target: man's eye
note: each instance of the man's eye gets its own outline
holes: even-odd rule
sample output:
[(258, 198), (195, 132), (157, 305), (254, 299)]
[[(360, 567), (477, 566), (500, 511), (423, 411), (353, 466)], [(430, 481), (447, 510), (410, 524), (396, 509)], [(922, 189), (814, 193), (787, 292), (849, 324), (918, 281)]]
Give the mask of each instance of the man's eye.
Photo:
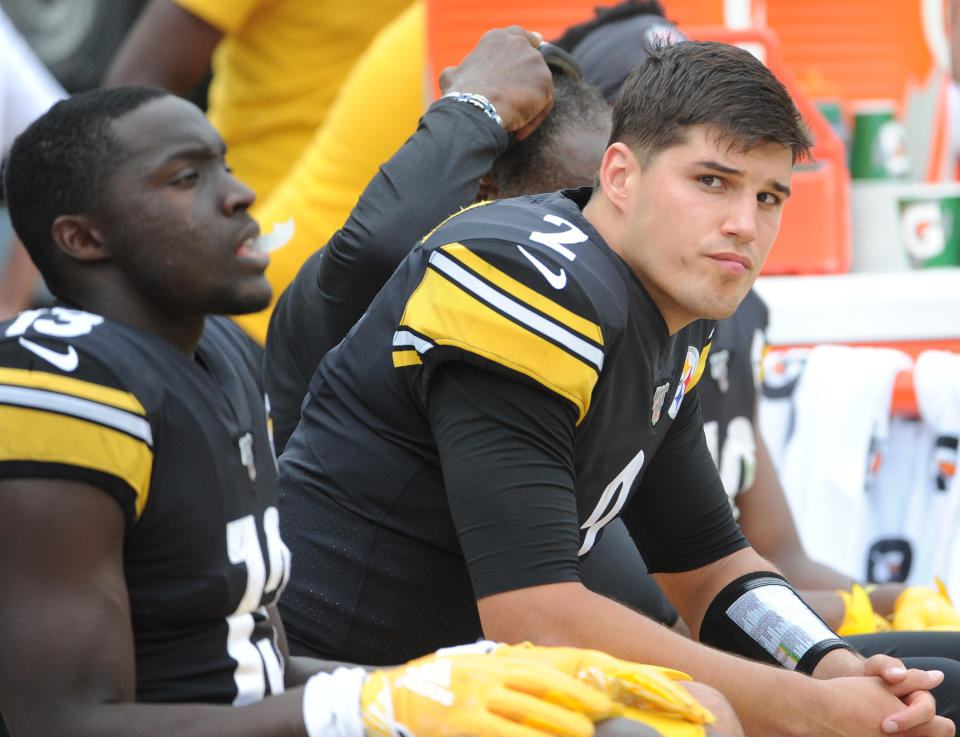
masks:
[(779, 197), (772, 193), (761, 193), (758, 195), (758, 199), (762, 204), (769, 205), (777, 205), (781, 201)]
[(710, 188), (720, 188), (723, 182), (722, 179), (714, 175), (705, 175), (700, 177), (699, 176), (699, 181), (707, 187)]
[(195, 171), (188, 171), (177, 176), (170, 182), (175, 186), (185, 187), (193, 185), (199, 179), (199, 173)]

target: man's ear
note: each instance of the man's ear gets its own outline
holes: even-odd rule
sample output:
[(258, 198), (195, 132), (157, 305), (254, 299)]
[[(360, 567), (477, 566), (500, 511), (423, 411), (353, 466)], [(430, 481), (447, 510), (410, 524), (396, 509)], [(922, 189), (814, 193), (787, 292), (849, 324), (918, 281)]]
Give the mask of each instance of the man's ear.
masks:
[(477, 195), (475, 201), (478, 202), (498, 199), (500, 193), (500, 188), (496, 178), (490, 171), (479, 178)]
[(52, 239), (62, 253), (73, 260), (90, 262), (104, 260), (108, 255), (104, 247), (102, 234), (93, 219), (85, 215), (59, 215), (52, 224)]
[(628, 145), (622, 142), (616, 142), (607, 147), (602, 159), (598, 175), (599, 185), (606, 197), (617, 209), (622, 210), (626, 209), (627, 185), (629, 178), (639, 172), (639, 163), (635, 155)]

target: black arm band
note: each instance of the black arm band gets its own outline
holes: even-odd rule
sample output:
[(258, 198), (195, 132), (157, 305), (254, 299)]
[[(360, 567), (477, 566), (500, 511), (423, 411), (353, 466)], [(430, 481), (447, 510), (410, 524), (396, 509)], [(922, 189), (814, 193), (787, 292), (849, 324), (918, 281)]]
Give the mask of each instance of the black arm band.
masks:
[(784, 577), (768, 571), (758, 571), (740, 577), (729, 584), (717, 595), (708, 608), (700, 628), (700, 642), (726, 651), (810, 674), (827, 653), (838, 648), (853, 649), (838, 637), (808, 605), (803, 602)]

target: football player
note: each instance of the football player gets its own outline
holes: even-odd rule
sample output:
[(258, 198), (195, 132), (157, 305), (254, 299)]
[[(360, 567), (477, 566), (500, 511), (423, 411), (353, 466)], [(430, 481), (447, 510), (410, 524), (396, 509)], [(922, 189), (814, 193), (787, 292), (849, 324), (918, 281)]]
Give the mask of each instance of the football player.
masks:
[[(311, 383), (301, 422), (280, 460), (284, 523), (300, 564), (290, 609), (330, 624), (311, 645), (326, 655), (388, 660), (485, 633), (499, 639), (586, 644), (688, 669), (726, 694), (749, 730), (784, 734), (798, 725), (863, 735), (916, 728), (949, 735), (953, 725), (934, 716), (929, 692), (943, 674), (908, 671), (891, 658), (860, 659), (820, 621), (778, 574), (746, 545), (733, 520), (703, 437), (695, 388), (709, 350), (711, 319), (728, 316), (745, 296), (775, 235), (794, 164), (810, 143), (784, 88), (749, 54), (723, 45), (687, 43), (657, 53), (638, 70), (614, 111), (614, 134), (601, 164), (598, 189), (480, 205), (448, 220), (416, 246), (345, 339), (325, 357)], [(579, 584), (577, 557), (589, 551), (604, 526), (621, 512), (659, 579), (704, 642), (817, 676), (814, 680), (738, 659), (678, 637)], [(791, 693), (790, 717), (778, 696)]]
[[(707, 364), (698, 387), (708, 445), (741, 528), (753, 548), (782, 572), (827, 624), (839, 631), (862, 655), (883, 653), (904, 659), (911, 667), (944, 670), (944, 682), (934, 690), (938, 713), (960, 722), (960, 635), (954, 632), (875, 632), (875, 614), (892, 615), (904, 585), (888, 584), (871, 587), (868, 601), (862, 591), (850, 593), (855, 580), (809, 557), (804, 549), (769, 452), (756, 426), (757, 392), (761, 360), (766, 347), (767, 307), (752, 290), (731, 317), (718, 322)], [(663, 16), (663, 8), (658, 2), (627, 2), (597, 10), (593, 19), (570, 28), (555, 44), (569, 52), (579, 63), (586, 82), (593, 83), (611, 105), (628, 74), (653, 45), (677, 42), (685, 37)], [(606, 528), (604, 537), (582, 561), (581, 571), (585, 585), (650, 614), (659, 620), (683, 629), (683, 622), (649, 575), (622, 521), (617, 520)], [(936, 592), (927, 591), (927, 599), (937, 599)], [(949, 609), (947, 602), (939, 601), (940, 608)]]

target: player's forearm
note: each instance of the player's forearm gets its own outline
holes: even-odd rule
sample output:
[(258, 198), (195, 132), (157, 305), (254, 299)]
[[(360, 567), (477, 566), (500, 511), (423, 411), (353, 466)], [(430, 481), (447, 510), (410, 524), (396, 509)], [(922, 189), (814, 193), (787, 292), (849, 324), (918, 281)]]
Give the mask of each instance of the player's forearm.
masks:
[(840, 596), (832, 591), (816, 590), (800, 590), (799, 593), (802, 599), (819, 615), (830, 628), (835, 630), (839, 629), (843, 621), (845, 612), (845, 605)]
[[(526, 590), (532, 600), (520, 605), (524, 590), (500, 594), (480, 600), (479, 607), (485, 635), (490, 639), (511, 642), (527, 640), (543, 645), (566, 645), (602, 650), (623, 659), (675, 668), (691, 675), (695, 680), (713, 686), (728, 698), (743, 723), (747, 734), (786, 735), (807, 735), (810, 726), (801, 714), (802, 706), (813, 704), (819, 685), (806, 676), (750, 661), (701, 645), (671, 631), (662, 625), (609, 599), (592, 593), (577, 584), (555, 584)], [(786, 692), (792, 695), (788, 705), (782, 697)], [(798, 712), (791, 717), (788, 713), (794, 709)]]
[(805, 602), (833, 629), (839, 628), (844, 618), (845, 608), (843, 600), (836, 592), (837, 589), (849, 590), (856, 581), (826, 565), (811, 560), (802, 549), (797, 554), (790, 556), (782, 556), (772, 561), (798, 590)]
[(849, 589), (856, 580), (825, 564), (810, 559), (802, 549), (800, 551), (789, 555), (776, 555), (769, 558), (792, 584), (799, 589), (806, 590), (823, 590), (832, 591), (836, 589)]
[[(222, 31), (170, 0), (153, 0), (143, 11), (114, 57), (103, 81), (104, 86), (134, 84), (159, 86), (175, 94), (184, 94), (200, 81), (209, 66), (213, 51), (223, 35)], [(177, 44), (170, 44), (171, 38), (177, 38)]]
[(307, 737), (302, 714), (303, 689), (297, 689), (248, 706), (181, 704), (105, 703), (72, 707), (61, 698), (53, 708), (49, 703), (31, 710), (4, 712), (11, 734), (27, 737), (56, 734), (62, 737), (169, 737), (172, 733), (182, 737), (221, 737), (226, 734), (236, 737)]
[(327, 247), (346, 260), (361, 255), (365, 258), (368, 278), (375, 280), (374, 294), (415, 243), (443, 220), (461, 208), (472, 204), (478, 191), (478, 181), (490, 168), (497, 156), (506, 149), (510, 139), (504, 131), (474, 106), (449, 100), (441, 100), (434, 103), (421, 118), (417, 130), (389, 160), (384, 163), (361, 195), (343, 228), (334, 235)]
[(471, 105), (446, 100), (436, 102), (422, 117), (417, 131), (380, 169), (367, 186), (343, 227), (333, 235), (327, 245), (324, 268), (318, 275), (317, 291), (339, 297), (327, 300), (323, 329), (330, 336), (331, 346), (341, 339), (360, 317), (373, 298), (417, 241), (448, 216), (474, 202), (480, 177), (487, 172), (495, 159), (506, 147), (509, 140), (506, 133)]
[[(809, 559), (804, 553), (800, 553), (796, 561), (782, 562), (778, 560), (773, 561), (795, 587), (799, 590), (802, 597), (832, 629), (837, 629), (843, 621), (845, 614), (845, 605), (837, 590), (849, 591), (858, 581), (828, 566)], [(892, 583), (871, 587), (869, 595), (874, 611), (882, 616), (892, 614), (897, 597), (903, 590), (904, 584)]]

